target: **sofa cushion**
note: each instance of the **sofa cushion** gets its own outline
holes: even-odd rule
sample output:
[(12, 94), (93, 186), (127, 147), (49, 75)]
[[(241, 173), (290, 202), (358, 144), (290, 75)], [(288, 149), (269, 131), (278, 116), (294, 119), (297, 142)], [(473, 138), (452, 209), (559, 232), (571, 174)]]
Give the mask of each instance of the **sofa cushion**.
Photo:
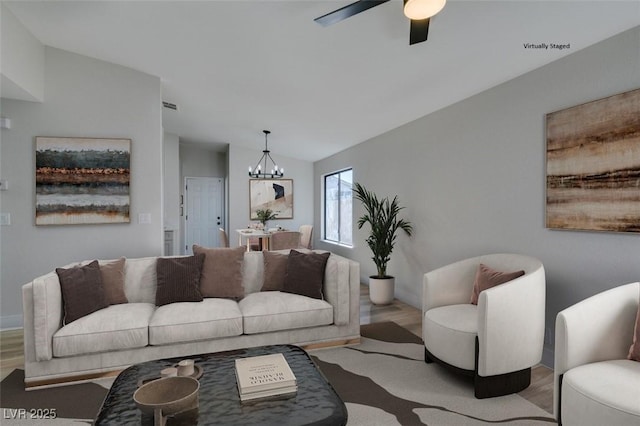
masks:
[(237, 336), (242, 334), (242, 315), (236, 301), (218, 298), (205, 298), (202, 302), (176, 303), (158, 307), (152, 317), (149, 326), (149, 340), (151, 345), (159, 345)]
[(157, 278), (156, 305), (160, 306), (172, 303), (181, 302), (193, 302), (202, 301), (202, 296), (199, 290), (199, 285), (202, 267), (205, 255), (203, 254), (197, 254), (193, 256), (170, 258), (158, 258), (156, 269), (157, 269)]
[(57, 268), (56, 272), (59, 278), (62, 294), (64, 309), (64, 323), (68, 324), (91, 313), (109, 306), (106, 301), (100, 268), (97, 259), (86, 265), (69, 268)]
[(291, 250), (288, 257), (287, 266), (283, 287), (283, 292), (293, 293), (317, 299), (323, 299), (323, 295), (322, 291), (326, 264), (331, 253), (302, 253), (295, 250)]
[(109, 261), (99, 262), (99, 264), (106, 300), (109, 305), (125, 303), (129, 303), (124, 291), (124, 282), (125, 278), (124, 271), (124, 267), (126, 260), (123, 256), (119, 259), (114, 261)]
[(264, 269), (263, 258), (263, 251), (253, 251), (251, 252), (245, 252), (242, 271), (243, 275), (243, 286), (245, 291), (245, 295), (260, 291), (263, 284), (263, 273)]
[(235, 248), (205, 248), (197, 245), (193, 245), (193, 251), (196, 255), (201, 253), (205, 255), (200, 282), (200, 291), (203, 297), (215, 297), (241, 299), (244, 295), (244, 289), (242, 283), (242, 270), (244, 254), (246, 250), (243, 246)]
[(563, 375), (561, 396), (562, 418), (562, 424), (590, 425), (625, 425), (640, 424), (640, 407), (639, 400), (640, 378), (640, 363), (629, 360), (612, 360), (586, 364), (571, 369)]
[(423, 322), (423, 336), (426, 348), (436, 357), (450, 364), (462, 369), (475, 370), (475, 340), (478, 333), (477, 315), (478, 305), (466, 304), (459, 304), (434, 308), (427, 311)]
[(271, 251), (264, 251), (263, 254), (264, 269), (263, 280), (261, 291), (282, 291), (284, 287), (284, 280), (286, 275), (288, 259), (288, 255), (289, 254)]
[(149, 321), (155, 309), (154, 304), (140, 303), (129, 303), (112, 305), (81, 318), (65, 326), (56, 332), (53, 337), (53, 357), (60, 357), (72, 356), (100, 352), (107, 352), (148, 346), (148, 329)]
[(250, 334), (317, 326), (333, 324), (333, 307), (325, 301), (295, 294), (276, 291), (269, 291), (249, 294), (239, 303), (240, 309), (244, 318), (244, 334)]
[(479, 294), (483, 291), (501, 284), (505, 283), (521, 276), (525, 273), (523, 270), (512, 272), (504, 272), (495, 270), (483, 264), (480, 264), (477, 269), (470, 303), (476, 305), (478, 301)]
[(155, 303), (157, 280), (157, 274), (156, 269), (157, 261), (157, 257), (148, 257), (142, 258), (127, 259), (125, 263), (125, 293), (127, 298), (130, 303)]

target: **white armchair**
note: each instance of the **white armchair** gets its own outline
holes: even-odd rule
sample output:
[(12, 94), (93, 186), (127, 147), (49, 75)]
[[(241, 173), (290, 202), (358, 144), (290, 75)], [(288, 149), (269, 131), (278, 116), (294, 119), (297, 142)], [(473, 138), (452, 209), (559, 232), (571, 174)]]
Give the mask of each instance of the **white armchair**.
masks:
[(554, 376), (554, 414), (560, 425), (598, 426), (602, 425), (615, 426), (640, 425), (640, 362), (627, 359), (633, 336), (640, 295), (640, 281), (611, 289), (590, 297), (558, 313), (556, 321)]
[[(518, 392), (530, 385), (531, 367), (540, 362), (543, 348), (545, 323), (545, 273), (542, 263), (535, 258), (514, 254), (491, 254), (459, 261), (424, 274), (422, 311), (423, 317), (423, 336), (425, 347), (425, 363), (436, 362), (456, 371), (474, 377), (475, 398), (487, 398)], [(476, 306), (470, 303), (476, 271), (480, 263), (496, 270), (508, 272), (523, 270), (525, 274), (516, 279), (481, 292)]]

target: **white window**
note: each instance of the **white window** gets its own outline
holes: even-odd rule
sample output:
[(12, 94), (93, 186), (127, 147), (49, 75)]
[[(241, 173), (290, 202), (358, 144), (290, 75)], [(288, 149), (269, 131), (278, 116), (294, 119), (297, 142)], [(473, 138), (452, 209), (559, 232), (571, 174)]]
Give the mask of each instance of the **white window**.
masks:
[(323, 214), (324, 224), (324, 240), (341, 244), (352, 245), (352, 191), (353, 177), (352, 168), (332, 173), (324, 176), (324, 210)]

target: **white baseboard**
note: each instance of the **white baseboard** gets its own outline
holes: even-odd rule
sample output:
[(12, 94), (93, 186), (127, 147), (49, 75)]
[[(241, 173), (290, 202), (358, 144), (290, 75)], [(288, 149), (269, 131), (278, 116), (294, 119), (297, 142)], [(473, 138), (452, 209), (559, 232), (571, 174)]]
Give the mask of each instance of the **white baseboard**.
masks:
[(23, 326), (23, 319), (22, 315), (14, 315), (10, 316), (0, 316), (0, 330), (6, 330), (22, 328)]

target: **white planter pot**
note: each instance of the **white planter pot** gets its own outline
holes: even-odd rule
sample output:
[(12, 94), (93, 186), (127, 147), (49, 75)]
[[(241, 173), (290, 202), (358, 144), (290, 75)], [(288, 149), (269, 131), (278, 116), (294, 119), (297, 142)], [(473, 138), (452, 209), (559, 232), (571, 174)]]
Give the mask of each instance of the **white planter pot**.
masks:
[(373, 277), (370, 277), (369, 282), (369, 287), (370, 299), (373, 304), (380, 305), (386, 305), (391, 303), (394, 299), (394, 289), (395, 279), (396, 278), (392, 277), (381, 279)]

